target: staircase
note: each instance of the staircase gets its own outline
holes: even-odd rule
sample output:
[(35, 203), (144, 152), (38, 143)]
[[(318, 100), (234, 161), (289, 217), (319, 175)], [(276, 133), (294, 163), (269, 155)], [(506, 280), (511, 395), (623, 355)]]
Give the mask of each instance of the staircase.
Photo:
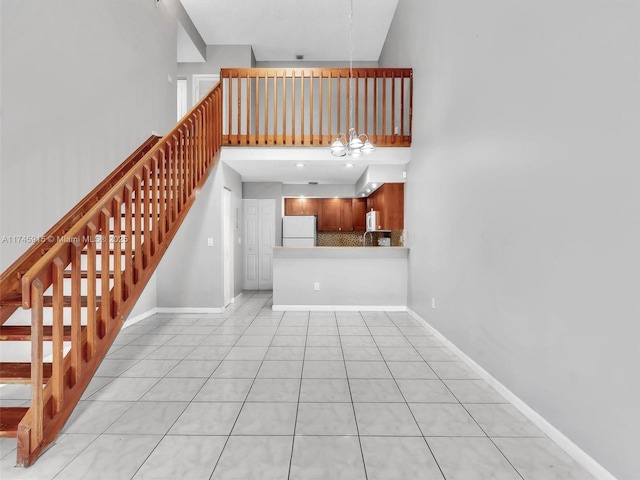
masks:
[[(0, 384), (22, 383), (31, 385), (31, 407), (0, 408), (0, 437), (17, 437), (17, 466), (29, 466), (58, 435), (109, 349), (182, 222), (219, 157), (222, 138), (222, 89), (218, 84), (164, 138), (151, 137), (42, 237), (43, 241), (33, 246), (0, 276), (0, 341), (29, 342), (31, 362), (0, 363)], [(30, 325), (12, 325), (12, 317), (20, 307), (30, 312)], [(44, 362), (45, 343), (52, 350), (51, 361)]]

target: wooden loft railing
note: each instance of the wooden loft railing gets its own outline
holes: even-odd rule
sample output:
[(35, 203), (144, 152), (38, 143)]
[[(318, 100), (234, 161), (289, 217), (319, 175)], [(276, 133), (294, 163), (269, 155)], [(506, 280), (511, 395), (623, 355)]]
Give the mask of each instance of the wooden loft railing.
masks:
[[(48, 232), (61, 233), (54, 242), (27, 253), (2, 276), (2, 325), (17, 306), (31, 310), (31, 326), (1, 326), (0, 339), (31, 341), (31, 363), (0, 364), (0, 383), (30, 383), (32, 395), (30, 408), (1, 408), (1, 436), (17, 436), (17, 466), (29, 466), (55, 438), (69, 416), (108, 350), (182, 222), (220, 154), (222, 106), (221, 89), (219, 83), (180, 122), (171, 132), (149, 148), (145, 147), (135, 156), (136, 160), (121, 173), (106, 180), (86, 198), (88, 202), (70, 212), (71, 223), (64, 219)], [(43, 363), (44, 342), (52, 342), (52, 363)], [(52, 325), (45, 326), (44, 317), (52, 316)]]
[[(376, 147), (390, 146), (407, 147), (411, 145), (413, 69), (395, 68), (390, 69), (370, 68), (355, 68), (351, 78), (349, 68), (313, 68), (297, 69), (260, 68), (256, 69), (222, 69), (220, 76), (223, 88), (223, 146), (329, 146), (339, 133), (347, 133), (350, 127), (354, 127), (358, 133), (365, 133)], [(352, 125), (350, 125), (349, 105), (352, 102)]]

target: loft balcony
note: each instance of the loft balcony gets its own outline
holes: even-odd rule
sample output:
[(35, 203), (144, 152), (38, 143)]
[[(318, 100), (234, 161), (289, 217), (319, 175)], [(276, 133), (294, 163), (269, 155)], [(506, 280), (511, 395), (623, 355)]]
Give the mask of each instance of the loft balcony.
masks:
[(299, 68), (229, 68), (220, 70), (223, 103), (222, 146), (329, 147), (340, 133), (347, 134), (352, 126), (360, 134), (366, 134), (375, 147), (407, 147), (411, 146), (413, 75), (411, 68)]

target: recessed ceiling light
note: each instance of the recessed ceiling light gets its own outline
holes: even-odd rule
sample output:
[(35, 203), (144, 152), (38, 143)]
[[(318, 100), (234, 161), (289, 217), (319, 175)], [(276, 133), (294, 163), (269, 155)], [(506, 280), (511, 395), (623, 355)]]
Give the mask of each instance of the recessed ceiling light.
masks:
[(367, 193), (370, 193), (371, 191), (370, 187), (369, 189), (366, 190)]
[(295, 166), (301, 168), (299, 167), (304, 167), (304, 164), (302, 163), (296, 163)]
[(362, 193), (361, 196), (364, 197), (365, 197), (365, 193)]
[(376, 182), (375, 184), (374, 182), (371, 186), (373, 187), (371, 188), (376, 188), (377, 186)]
[(343, 165), (346, 166), (344, 167), (351, 168), (355, 166), (355, 164), (351, 163), (347, 163)]

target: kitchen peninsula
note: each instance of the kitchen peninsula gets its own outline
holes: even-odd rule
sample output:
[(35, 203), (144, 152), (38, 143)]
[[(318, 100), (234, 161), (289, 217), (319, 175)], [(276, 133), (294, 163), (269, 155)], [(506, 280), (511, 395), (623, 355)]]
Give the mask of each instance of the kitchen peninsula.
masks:
[(407, 302), (407, 278), (409, 249), (405, 247), (274, 247), (273, 258), (273, 310), (375, 310), (398, 311), (405, 310)]

